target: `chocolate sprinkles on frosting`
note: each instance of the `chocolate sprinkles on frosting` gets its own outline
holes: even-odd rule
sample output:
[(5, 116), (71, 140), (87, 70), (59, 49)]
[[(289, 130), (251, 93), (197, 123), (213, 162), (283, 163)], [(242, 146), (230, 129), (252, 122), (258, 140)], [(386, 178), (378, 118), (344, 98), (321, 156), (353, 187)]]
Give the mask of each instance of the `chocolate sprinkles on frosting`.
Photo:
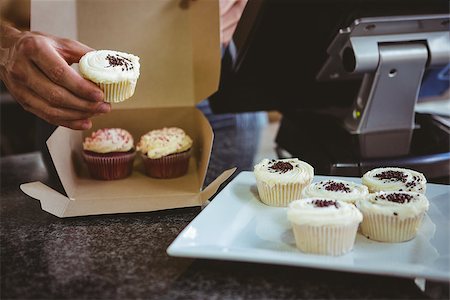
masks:
[(134, 69), (134, 67), (130, 59), (127, 58), (117, 54), (113, 55), (108, 54), (105, 59), (108, 60), (109, 64), (110, 65), (106, 67), (113, 67), (122, 66), (122, 71), (128, 71)]
[(392, 202), (403, 204), (405, 203), (409, 203), (413, 198), (413, 196), (408, 194), (402, 193), (390, 193), (392, 194), (384, 195), (379, 195), (378, 198)]
[(404, 172), (398, 171), (388, 170), (390, 171), (384, 171), (373, 176), (382, 180), (400, 181), (404, 183), (407, 181), (407, 176)]
[[(392, 181), (400, 181), (405, 184), (406, 190), (410, 191), (418, 185), (419, 185), (420, 181), (421, 181), (420, 177), (414, 175), (411, 180), (408, 181), (408, 175), (401, 171), (388, 170), (390, 171), (384, 171), (375, 175), (374, 177), (381, 179), (379, 180)], [(420, 191), (423, 188), (419, 188)]]
[(293, 165), (287, 162), (279, 161), (273, 164), (274, 165), (269, 166), (269, 169), (271, 169), (275, 171), (276, 172), (281, 173), (285, 173), (291, 170), (293, 170)]
[(339, 204), (336, 201), (332, 200), (324, 200), (316, 199), (311, 202), (315, 207), (323, 207), (336, 206), (334, 207), (339, 208)]
[(325, 190), (330, 191), (341, 191), (346, 193), (350, 193), (351, 191), (347, 184), (341, 183), (342, 182), (337, 182), (330, 180), (332, 181), (329, 181), (325, 182), (323, 186), (324, 186)]

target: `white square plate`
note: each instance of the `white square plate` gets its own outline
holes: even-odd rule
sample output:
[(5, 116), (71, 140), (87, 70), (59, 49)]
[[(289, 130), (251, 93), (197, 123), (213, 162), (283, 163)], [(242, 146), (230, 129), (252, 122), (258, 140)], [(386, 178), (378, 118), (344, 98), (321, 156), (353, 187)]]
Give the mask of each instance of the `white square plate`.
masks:
[[(253, 172), (242, 172), (222, 190), (206, 208), (183, 230), (167, 250), (169, 255), (175, 256), (279, 264), (364, 273), (389, 275), (416, 278), (450, 281), (450, 216), (449, 212), (450, 194), (450, 185), (428, 184), (426, 193), (431, 205), (416, 238), (410, 241), (401, 243), (383, 243), (369, 240), (358, 233), (353, 251), (340, 257), (336, 257), (306, 254), (297, 250), (290, 224), (286, 216), (286, 208), (269, 207), (259, 201)], [(331, 178), (326, 176), (315, 176), (314, 182)], [(360, 178), (343, 178), (351, 181), (360, 182)]]

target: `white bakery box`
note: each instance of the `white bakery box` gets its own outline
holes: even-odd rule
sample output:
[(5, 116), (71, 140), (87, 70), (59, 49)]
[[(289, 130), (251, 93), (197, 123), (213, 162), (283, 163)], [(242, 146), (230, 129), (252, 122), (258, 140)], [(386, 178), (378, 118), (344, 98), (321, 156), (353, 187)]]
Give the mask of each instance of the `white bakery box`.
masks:
[[(63, 1), (31, 0), (31, 29), (77, 40), (96, 49), (110, 49), (131, 53), (140, 56), (141, 72), (134, 96), (122, 103), (113, 105), (113, 112), (93, 119), (93, 130), (84, 132), (58, 127), (46, 143), (67, 196), (60, 193), (40, 182), (21, 184), (22, 191), (41, 202), (42, 209), (58, 217), (151, 211), (183, 207), (199, 206), (214, 194), (222, 183), (235, 171), (227, 170), (207, 187), (202, 189), (210, 157), (213, 139), (213, 132), (206, 118), (194, 105), (217, 90), (220, 74), (220, 54), (218, 1), (202, 0), (191, 1), (169, 0), (134, 1), (108, 0), (68, 0)], [(87, 169), (81, 157), (83, 139), (94, 130), (107, 127), (118, 127), (128, 130), (136, 141), (149, 130), (161, 128), (166, 126), (176, 126), (185, 130), (194, 140), (193, 151), (187, 175), (173, 179), (154, 179), (145, 175), (141, 160), (137, 154), (132, 175), (126, 179), (107, 181), (95, 180), (89, 177)]]

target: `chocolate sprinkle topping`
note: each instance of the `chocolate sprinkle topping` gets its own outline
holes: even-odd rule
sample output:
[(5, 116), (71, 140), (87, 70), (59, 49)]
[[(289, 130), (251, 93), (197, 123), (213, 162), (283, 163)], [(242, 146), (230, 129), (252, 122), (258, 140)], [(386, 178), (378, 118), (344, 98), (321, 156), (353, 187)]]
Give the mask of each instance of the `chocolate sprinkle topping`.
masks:
[(336, 201), (332, 200), (323, 200), (315, 199), (317, 200), (313, 200), (312, 203), (315, 207), (321, 207), (336, 206), (334, 207), (339, 208), (339, 204)]
[(400, 171), (396, 171), (390, 170), (388, 171), (384, 171), (380, 173), (375, 175), (374, 177), (376, 177), (382, 180), (400, 181), (404, 183), (407, 181), (407, 175)]
[(117, 54), (113, 55), (108, 54), (106, 58), (107, 61), (108, 59), (109, 65), (108, 67), (111, 67), (122, 66), (122, 71), (128, 71), (134, 69), (134, 67), (130, 59), (129, 59)]
[(401, 203), (401, 204), (410, 202), (413, 198), (413, 196), (408, 194), (400, 193), (394, 193), (390, 194), (377, 196), (381, 199), (383, 199), (392, 202)]
[(276, 172), (281, 173), (285, 173), (293, 169), (293, 167), (290, 163), (286, 162), (279, 161), (277, 162), (271, 166), (269, 168), (275, 171)]
[(347, 185), (343, 183), (339, 183), (334, 181), (329, 181), (324, 184), (324, 186), (325, 190), (330, 191), (342, 191), (346, 193), (350, 193), (350, 189)]

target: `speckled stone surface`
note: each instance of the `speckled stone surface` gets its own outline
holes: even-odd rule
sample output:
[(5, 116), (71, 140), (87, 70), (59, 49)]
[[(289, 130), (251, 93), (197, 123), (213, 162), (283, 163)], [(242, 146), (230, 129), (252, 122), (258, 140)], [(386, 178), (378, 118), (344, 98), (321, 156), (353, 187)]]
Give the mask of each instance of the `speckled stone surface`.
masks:
[(166, 249), (184, 227), (200, 212), (200, 208), (179, 209), (149, 213), (125, 214), (60, 219), (42, 211), (38, 202), (23, 194), (18, 187), (20, 183), (37, 180), (45, 180), (47, 176), (39, 153), (7, 157), (1, 159), (1, 266), (1, 299), (226, 299), (419, 299), (430, 298), (448, 299), (448, 283), (432, 283), (427, 294), (421, 293), (412, 280), (295, 267), (168, 257)]

